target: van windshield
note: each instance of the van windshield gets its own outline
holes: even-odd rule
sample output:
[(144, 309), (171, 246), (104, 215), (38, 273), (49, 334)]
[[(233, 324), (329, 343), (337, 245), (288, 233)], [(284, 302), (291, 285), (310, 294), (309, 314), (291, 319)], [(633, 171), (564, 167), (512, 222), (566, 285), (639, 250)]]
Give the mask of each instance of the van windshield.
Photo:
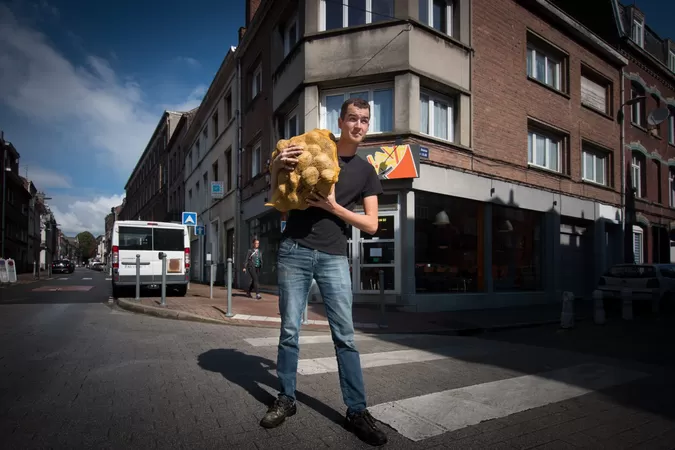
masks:
[(154, 250), (161, 251), (184, 251), (184, 232), (180, 229), (152, 228), (138, 227), (125, 227), (119, 226), (119, 250), (145, 250), (150, 251)]

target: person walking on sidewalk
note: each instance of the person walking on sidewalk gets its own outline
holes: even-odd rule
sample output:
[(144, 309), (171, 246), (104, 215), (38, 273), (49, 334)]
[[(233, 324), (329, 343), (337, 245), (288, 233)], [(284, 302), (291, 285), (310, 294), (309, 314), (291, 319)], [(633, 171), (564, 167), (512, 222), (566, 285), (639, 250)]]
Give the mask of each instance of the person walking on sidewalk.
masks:
[[(347, 253), (347, 223), (369, 234), (374, 234), (378, 227), (378, 197), (382, 192), (381, 183), (372, 165), (355, 154), (368, 131), (370, 120), (370, 104), (362, 99), (354, 98), (343, 102), (338, 120), (341, 134), (336, 146), (341, 170), (338, 181), (327, 197), (315, 194), (308, 199), (309, 208), (290, 212), (278, 252), (279, 304), (281, 323), (277, 362), (277, 373), (280, 384), (279, 395), (260, 422), (261, 426), (271, 428), (279, 426), (286, 418), (296, 414), (296, 384), (299, 349), (299, 331), (301, 319), (313, 279), (317, 284), (324, 302), (336, 352), (339, 379), (343, 400), (347, 407), (344, 427), (365, 442), (372, 445), (384, 445), (388, 440), (366, 408), (366, 396), (359, 353), (355, 345), (352, 312), (352, 284)], [(267, 198), (273, 198), (277, 177), (281, 170), (293, 170), (302, 151), (300, 146), (292, 146), (279, 153), (270, 166), (272, 191)], [(359, 200), (363, 202), (364, 214), (353, 213), (353, 208)]]
[(252, 292), (255, 288), (256, 295), (256, 299), (261, 299), (261, 296), (259, 292), (259, 277), (262, 266), (262, 252), (259, 248), (260, 243), (258, 239), (254, 239), (252, 242), (252, 248), (249, 249), (246, 256), (245, 265), (243, 271), (249, 274), (251, 281), (247, 293), (247, 297), (252, 297)]

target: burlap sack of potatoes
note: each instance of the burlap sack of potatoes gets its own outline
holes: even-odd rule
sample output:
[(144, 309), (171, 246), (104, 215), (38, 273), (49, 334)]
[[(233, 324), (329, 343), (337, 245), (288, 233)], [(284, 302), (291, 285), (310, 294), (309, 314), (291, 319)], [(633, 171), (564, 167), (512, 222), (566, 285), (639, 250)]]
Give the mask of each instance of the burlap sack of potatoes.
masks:
[(297, 145), (303, 148), (303, 152), (298, 158), (298, 163), (293, 171), (280, 169), (277, 179), (278, 188), (270, 201), (265, 206), (272, 206), (280, 212), (286, 212), (293, 209), (302, 210), (309, 208), (306, 199), (311, 193), (316, 191), (326, 196), (330, 193), (332, 187), (338, 180), (340, 169), (337, 154), (337, 148), (334, 137), (329, 130), (321, 129), (315, 129), (287, 140), (279, 140), (272, 155), (272, 161), (284, 148)]

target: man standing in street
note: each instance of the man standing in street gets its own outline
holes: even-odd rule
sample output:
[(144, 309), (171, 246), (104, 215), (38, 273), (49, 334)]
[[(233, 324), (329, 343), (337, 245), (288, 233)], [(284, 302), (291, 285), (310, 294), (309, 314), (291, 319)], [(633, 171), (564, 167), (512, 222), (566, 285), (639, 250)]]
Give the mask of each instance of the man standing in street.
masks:
[[(354, 342), (351, 278), (347, 253), (347, 224), (373, 235), (378, 229), (378, 197), (382, 192), (381, 184), (373, 166), (355, 154), (367, 133), (370, 121), (370, 107), (368, 102), (358, 98), (346, 100), (341, 108), (338, 124), (341, 134), (336, 147), (341, 170), (338, 181), (329, 195), (325, 197), (316, 194), (308, 199), (309, 209), (291, 211), (278, 252), (279, 307), (282, 321), (278, 348), (277, 373), (280, 384), (279, 396), (261, 421), (262, 427), (274, 428), (297, 411), (295, 395), (299, 349), (299, 332), (302, 315), (313, 279), (316, 281), (325, 305), (335, 347), (340, 385), (344, 402), (347, 407), (345, 427), (366, 443), (373, 445), (384, 445), (388, 438), (378, 427), (366, 407), (366, 396), (359, 353)], [(277, 184), (277, 176), (281, 170), (293, 170), (302, 151), (301, 147), (294, 146), (281, 151), (271, 164), (271, 199)], [(354, 207), (359, 201), (363, 202), (364, 214), (353, 213)]]
[(251, 282), (247, 291), (247, 296), (252, 297), (252, 291), (255, 290), (257, 300), (262, 299), (259, 290), (259, 277), (262, 266), (262, 252), (259, 247), (260, 244), (258, 239), (253, 239), (252, 244), (252, 248), (249, 249), (246, 256), (243, 272), (248, 274), (251, 278)]

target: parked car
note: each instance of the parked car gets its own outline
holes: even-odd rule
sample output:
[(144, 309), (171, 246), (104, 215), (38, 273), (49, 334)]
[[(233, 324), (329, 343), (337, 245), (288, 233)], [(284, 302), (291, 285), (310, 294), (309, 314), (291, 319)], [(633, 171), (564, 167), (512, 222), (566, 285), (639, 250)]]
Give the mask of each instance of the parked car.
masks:
[(140, 284), (142, 288), (160, 289), (162, 280), (162, 261), (159, 256), (160, 252), (166, 253), (166, 272), (167, 294), (174, 290), (179, 296), (185, 296), (187, 292), (187, 286), (190, 279), (190, 246), (189, 233), (186, 225), (167, 222), (126, 221), (116, 221), (113, 227), (112, 234), (112, 265), (113, 269), (112, 280), (113, 297), (118, 298), (122, 289), (127, 288), (131, 291), (136, 287), (136, 255), (140, 255)]
[(656, 294), (660, 300), (670, 300), (675, 292), (675, 264), (619, 264), (611, 267), (605, 274), (600, 277), (597, 288), (602, 291), (606, 298), (620, 298), (621, 290), (625, 288), (632, 290), (633, 300), (652, 300)]
[(70, 274), (74, 272), (75, 268), (74, 263), (68, 260), (54, 260), (52, 263), (52, 273), (65, 273)]

